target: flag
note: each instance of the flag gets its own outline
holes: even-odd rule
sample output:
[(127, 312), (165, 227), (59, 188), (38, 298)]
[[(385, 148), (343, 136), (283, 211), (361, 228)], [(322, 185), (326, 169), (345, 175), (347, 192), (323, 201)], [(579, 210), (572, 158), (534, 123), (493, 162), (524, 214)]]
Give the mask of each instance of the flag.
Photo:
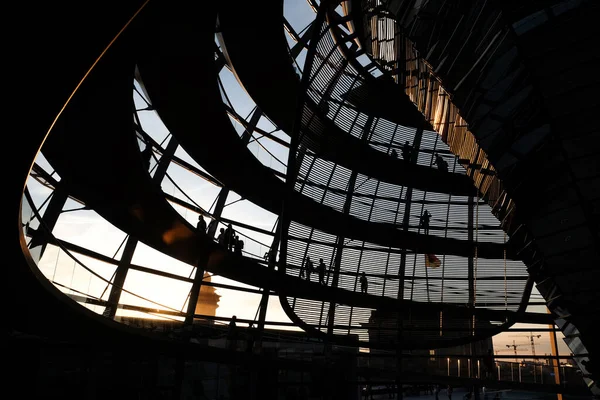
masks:
[(441, 265), (441, 261), (440, 260), (436, 255), (432, 254), (425, 254), (425, 266), (428, 267), (433, 268), (437, 268)]

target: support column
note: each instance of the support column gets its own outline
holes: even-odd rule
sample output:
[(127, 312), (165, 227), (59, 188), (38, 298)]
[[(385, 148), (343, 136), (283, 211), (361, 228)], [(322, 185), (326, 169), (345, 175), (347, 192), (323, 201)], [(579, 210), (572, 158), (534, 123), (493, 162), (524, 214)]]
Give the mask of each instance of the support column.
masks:
[(117, 268), (107, 303), (107, 305), (103, 313), (103, 316), (113, 319), (115, 317), (123, 287), (129, 268), (138, 241), (135, 237), (129, 236), (126, 243), (123, 253), (119, 262)]
[(225, 187), (222, 187), (217, 198), (217, 203), (216, 201), (215, 209), (212, 214), (213, 214), (213, 220), (208, 224), (207, 234), (209, 237), (214, 239), (219, 220), (222, 214), (223, 209), (227, 198), (229, 193), (229, 189)]
[[(335, 250), (335, 254), (333, 274), (331, 286), (333, 288), (337, 288), (339, 283), (339, 275), (341, 267), (341, 263), (345, 237), (340, 235), (337, 238)], [(354, 191), (356, 184), (357, 172), (352, 171), (348, 183), (345, 201), (343, 208), (343, 214), (348, 216), (351, 207)], [(330, 337), (333, 335), (333, 330), (335, 319), (336, 302), (330, 302), (327, 321), (328, 321), (327, 336)], [(362, 143), (366, 146), (373, 123), (374, 118), (369, 115), (364, 127), (360, 138)], [(329, 351), (331, 345), (328, 341), (326, 348)]]
[[(475, 252), (469, 255), (467, 260), (468, 274), (468, 294), (469, 292), (468, 302), (469, 306), (475, 308), (476, 300), (475, 273), (475, 268), (476, 246), (474, 246)], [(471, 195), (467, 200), (468, 214), (467, 231), (469, 243), (474, 243), (475, 239), (474, 233), (477, 220), (475, 216), (475, 201), (479, 202), (479, 196), (475, 197)], [(477, 359), (475, 352), (475, 343), (470, 343), (471, 369), (470, 373), (474, 374), (472, 369)], [(473, 335), (477, 321), (475, 316), (473, 315), (471, 322), (471, 331)], [(479, 386), (474, 386), (473, 390), (475, 395), (475, 400), (479, 400)], [(475, 168), (470, 171), (469, 176), (474, 180)], [(477, 152), (473, 159), (477, 160), (481, 149), (477, 147)]]
[[(552, 360), (552, 366), (555, 377), (555, 384), (560, 385), (562, 384), (560, 373), (560, 368), (558, 354), (558, 348), (557, 337), (554, 325), (549, 325), (549, 331), (551, 350)], [(562, 393), (557, 393), (557, 400), (563, 400)], [(550, 314), (551, 312), (548, 308), (546, 313)]]
[[(405, 203), (404, 216), (403, 214), (402, 227), (403, 231), (408, 232), (409, 230), (413, 188), (408, 186), (406, 189)], [(399, 280), (398, 299), (404, 299), (404, 283), (406, 267), (406, 249), (401, 249), (401, 259), (399, 271)], [(423, 132), (423, 127), (419, 127), (415, 134), (412, 147), (413, 149), (409, 163), (416, 164), (418, 157), (418, 150), (419, 150)]]
[(279, 272), (284, 274), (287, 266), (287, 237), (291, 221), (289, 208), (291, 207), (291, 201), (294, 190), (294, 186), (297, 176), (297, 165), (296, 152), (300, 147), (301, 140), (300, 140), (303, 111), (307, 89), (310, 85), (312, 66), (315, 58), (316, 48), (319, 38), (321, 26), (325, 20), (327, 5), (330, 1), (325, 0), (320, 3), (313, 25), (317, 28), (313, 29), (305, 60), (304, 68), (304, 72), (298, 89), (296, 107), (292, 132), (290, 134), (290, 142), (287, 166), (285, 192), (281, 206), (280, 223), (281, 227), (280, 232), (280, 243)]
[[(261, 300), (259, 307), (259, 312), (256, 342), (262, 349), (262, 338), (264, 330), (266, 315), (270, 293), (270, 288), (268, 285), (264, 285)], [(279, 247), (280, 237), (281, 221), (278, 221), (271, 247), (269, 251), (268, 268), (271, 272), (275, 269), (277, 254), (277, 248)]]
[(68, 194), (65, 188), (65, 184), (61, 182), (58, 182), (46, 209), (42, 217), (43, 223), (48, 230), (48, 233), (43, 227), (37, 230), (29, 245), (30, 249), (40, 246), (39, 255), (38, 260), (41, 259), (48, 243), (48, 234), (52, 232), (68, 198)]
[[(229, 189), (223, 186), (218, 196), (213, 215), (213, 220), (209, 224), (207, 231), (208, 237), (214, 238), (216, 233), (218, 222), (221, 216), (229, 193)], [(246, 128), (241, 137), (241, 140), (244, 145), (248, 145), (253, 132), (257, 125), (262, 113), (260, 109), (257, 106)]]
[(169, 165), (173, 157), (178, 146), (177, 141), (172, 135), (167, 146), (162, 153), (162, 156), (159, 161), (156, 170), (152, 179), (160, 185), (166, 174)]
[[(402, 356), (403, 344), (403, 333), (404, 311), (400, 310), (397, 316), (397, 372), (401, 374), (403, 358)], [(397, 298), (401, 300), (404, 299), (404, 286), (406, 270), (406, 262), (407, 256), (406, 249), (402, 248), (399, 271), (399, 285)], [(408, 233), (409, 229), (413, 188), (407, 186), (405, 200), (405, 206), (402, 224), (403, 224), (402, 230)], [(417, 162), (425, 121), (423, 121), (423, 125), (416, 130), (412, 146), (412, 151), (411, 156), (408, 162), (415, 165)], [(403, 397), (402, 384), (399, 379), (397, 387), (397, 399), (401, 400)]]
[[(468, 273), (468, 305), (473, 308), (475, 307), (475, 286), (474, 263), (474, 259), (473, 254), (470, 254), (467, 261)], [(467, 212), (468, 216), (467, 227), (468, 242), (473, 244), (474, 238), (474, 200), (473, 196), (468, 196), (467, 207)], [(470, 355), (469, 372), (469, 376), (473, 377), (473, 366), (477, 359), (475, 356), (475, 344), (470, 342), (469, 349)], [(476, 327), (476, 319), (474, 315), (469, 322), (467, 321), (469, 331), (472, 336)], [(478, 395), (478, 387), (474, 386), (474, 392)]]
[(300, 40), (291, 48), (290, 53), (293, 59), (296, 59), (304, 48), (305, 48), (305, 43), (312, 37), (313, 33), (314, 23), (311, 23), (310, 25), (300, 37)]
[[(205, 271), (205, 266), (208, 260), (208, 254), (201, 252), (198, 257), (194, 279), (190, 293), (184, 326), (189, 326), (193, 323), (195, 311)], [(214, 238), (219, 219), (221, 216), (230, 190), (223, 187), (219, 194), (213, 216), (214, 218), (211, 222), (208, 228), (208, 236)], [(256, 107), (246, 129), (242, 135), (241, 139), (245, 146), (248, 144), (254, 130), (262, 114), (260, 109)]]
[(196, 269), (193, 282), (188, 301), (187, 309), (186, 314), (184, 321), (184, 328), (189, 327), (193, 324), (195, 313), (196, 308), (205, 271), (205, 266), (208, 261), (208, 252), (204, 251), (199, 251), (198, 258), (196, 264)]
[[(474, 263), (474, 254), (470, 254), (468, 258), (468, 303), (471, 307), (475, 305), (475, 286)], [(468, 237), (467, 239), (469, 243), (474, 243), (474, 197), (469, 195), (467, 204), (468, 210), (468, 222), (467, 220)]]
[[(133, 255), (138, 242), (137, 238), (129, 236), (126, 243), (124, 251), (120, 260), (116, 271), (114, 280), (106, 307), (103, 313), (104, 316), (109, 318), (114, 319), (124, 284)], [(167, 169), (178, 145), (178, 143), (174, 137), (171, 137), (167, 146), (163, 152), (158, 164), (157, 168), (152, 179), (160, 185), (166, 174)]]
[[(183, 340), (188, 341), (191, 333), (194, 320), (196, 307), (199, 297), (205, 271), (205, 267), (208, 261), (209, 253), (201, 250), (199, 252), (195, 267), (196, 269), (193, 282), (190, 291), (184, 324), (184, 329)], [(221, 216), (229, 193), (229, 189), (223, 187), (219, 193), (215, 210), (213, 213), (213, 219), (209, 225), (207, 234), (210, 238), (214, 238), (218, 222)], [(262, 114), (261, 110), (256, 108), (248, 125), (241, 138), (242, 142), (247, 145), (258, 122)], [(177, 361), (176, 372), (178, 379), (176, 383), (180, 391), (183, 383), (183, 378), (185, 366), (185, 360), (184, 356), (180, 356)]]

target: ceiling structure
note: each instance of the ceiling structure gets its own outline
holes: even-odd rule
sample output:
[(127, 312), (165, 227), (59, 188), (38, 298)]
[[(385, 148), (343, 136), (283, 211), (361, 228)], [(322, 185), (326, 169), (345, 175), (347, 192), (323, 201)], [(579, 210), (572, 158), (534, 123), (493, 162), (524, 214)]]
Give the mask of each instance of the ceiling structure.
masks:
[[(431, 349), (467, 344), (507, 330), (516, 323), (557, 324), (580, 361), (597, 355), (594, 324), (599, 314), (595, 281), (598, 276), (598, 139), (590, 114), (597, 103), (572, 101), (585, 98), (599, 82), (577, 71), (593, 63), (591, 25), (598, 8), (587, 2), (557, 2), (551, 7), (488, 4), (359, 0), (345, 3), (312, 3), (316, 17), (304, 35), (297, 34), (283, 17), (283, 2), (242, 3), (228, 10), (213, 3), (198, 11), (157, 1), (89, 11), (106, 25), (75, 26), (86, 34), (86, 46), (74, 53), (75, 39), (66, 34), (54, 56), (73, 61), (53, 72), (53, 81), (39, 83), (48, 100), (22, 146), (24, 162), (16, 164), (20, 179), (11, 188), (13, 211), (22, 200), (23, 189), (38, 147), (51, 170), (35, 165), (30, 176), (54, 190), (42, 218), (32, 197), (27, 196), (20, 211), (22, 225), (37, 227), (10, 238), (17, 257), (15, 280), (25, 293), (10, 293), (23, 307), (10, 315), (16, 329), (46, 335), (137, 340), (139, 333), (114, 321), (137, 241), (196, 268), (193, 278), (169, 276), (189, 283), (190, 298), (187, 312), (174, 313), (186, 324), (194, 321), (195, 301), (205, 270), (261, 290), (259, 327), (264, 330), (268, 296), (276, 294), (287, 317), (307, 334), (332, 344), (383, 349)], [(84, 205), (130, 236), (105, 298), (99, 300), (105, 311), (99, 315), (70, 302), (34, 267), (48, 244), (60, 243), (51, 233), (68, 198)], [(161, 187), (171, 164), (180, 165), (221, 190), (212, 209), (169, 195)], [(248, 252), (241, 257), (230, 253), (214, 240), (217, 228), (229, 224), (270, 236), (270, 258)], [(278, 216), (276, 229), (270, 232), (222, 216), (230, 192)], [(167, 146), (154, 142), (142, 126), (131, 95), (136, 81), (170, 134)], [(218, 74), (227, 67), (257, 105), (252, 116), (243, 119), (229, 103)], [(288, 148), (284, 174), (264, 164), (247, 147), (259, 135)], [(390, 330), (368, 324), (374, 312), (398, 312), (395, 339), (386, 344), (368, 340), (373, 330)], [(211, 218), (208, 235), (200, 235), (174, 204)], [(322, 258), (327, 268), (322, 284), (316, 271), (310, 281), (300, 274), (309, 255), (316, 266)], [(155, 147), (154, 172), (150, 175), (139, 157), (141, 141)], [(530, 312), (534, 282), (551, 312)], [(266, 118), (287, 137), (283, 140), (258, 128), (259, 119)], [(426, 233), (419, 221), (425, 209), (433, 214)], [(176, 148), (184, 150), (199, 168), (176, 157)], [(57, 311), (41, 316), (36, 309), (43, 302)], [(370, 288), (361, 294), (359, 279), (365, 272)], [(436, 154), (447, 160), (448, 172), (435, 165)], [(62, 243), (63, 252), (76, 251), (74, 244)], [(440, 265), (427, 266), (431, 254), (438, 258)], [(402, 151), (405, 141), (413, 148), (407, 156)], [(293, 37), (298, 46), (289, 46), (286, 34)]]
[[(426, 87), (435, 105), (420, 104), (419, 108), (432, 119), (454, 153), (459, 155), (491, 205), (526, 263), (549, 307), (560, 317), (559, 322), (574, 352), (586, 347), (591, 353), (597, 344), (593, 316), (600, 315), (596, 282), (599, 271), (595, 262), (600, 248), (598, 196), (597, 189), (600, 178), (598, 148), (600, 137), (591, 116), (598, 102), (586, 93), (598, 88), (599, 80), (581, 72), (598, 61), (598, 54), (589, 51), (597, 35), (592, 27), (599, 6), (585, 1), (532, 2), (525, 4), (514, 2), (472, 2), (356, 1), (351, 3), (353, 22), (362, 44), (387, 70), (392, 78), (419, 104), (418, 88)], [(465, 149), (464, 141), (476, 141), (476, 145)], [(465, 125), (462, 132), (456, 132), (458, 121)], [(494, 174), (483, 173), (489, 167)]]

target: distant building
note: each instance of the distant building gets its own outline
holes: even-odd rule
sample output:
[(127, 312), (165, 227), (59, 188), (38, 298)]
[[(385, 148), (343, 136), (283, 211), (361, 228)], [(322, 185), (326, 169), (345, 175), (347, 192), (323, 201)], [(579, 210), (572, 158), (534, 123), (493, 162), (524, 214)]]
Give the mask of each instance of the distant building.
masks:
[[(406, 356), (402, 358), (403, 370), (407, 370), (432, 374), (447, 375), (450, 368), (450, 375), (469, 376), (479, 376), (483, 367), (477, 360), (493, 348), (492, 337), (480, 341), (459, 346), (438, 348), (439, 349), (406, 350), (402, 353)], [(412, 318), (405, 316), (402, 322), (403, 338), (408, 339), (418, 337), (459, 338), (469, 334), (469, 327), (471, 323), (469, 319), (461, 319), (454, 316), (451, 321), (446, 321), (440, 313), (436, 313), (429, 315), (421, 314)], [(394, 352), (393, 347), (398, 343), (399, 329), (398, 312), (387, 312), (373, 310), (366, 326), (369, 330), (369, 341), (375, 345), (390, 345), (391, 350), (385, 350), (371, 349), (370, 354), (377, 355)], [(374, 357), (370, 359), (370, 367), (389, 369), (397, 367), (397, 357)], [(491, 328), (493, 324), (483, 321), (477, 321), (476, 329)]]
[(212, 276), (207, 272), (205, 272), (198, 299), (195, 310), (195, 314), (211, 316), (216, 316), (216, 311), (218, 307), (219, 300), (221, 296), (216, 293), (216, 289), (212, 286), (203, 284), (206, 283), (210, 283)]

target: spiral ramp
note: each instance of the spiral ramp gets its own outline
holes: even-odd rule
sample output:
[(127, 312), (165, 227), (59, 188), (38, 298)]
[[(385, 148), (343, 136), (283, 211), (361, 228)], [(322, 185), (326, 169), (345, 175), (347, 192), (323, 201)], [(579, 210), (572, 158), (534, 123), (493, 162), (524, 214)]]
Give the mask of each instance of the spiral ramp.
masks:
[[(283, 38), (267, 33), (281, 28), (281, 2), (264, 2), (261, 9), (240, 5), (227, 11), (211, 5), (200, 12), (157, 2), (139, 5), (139, 14), (130, 20), (137, 8), (107, 7), (104, 27), (80, 25), (90, 44), (75, 57), (67, 57), (76, 43), (62, 42), (65, 59), (75, 58), (74, 62), (54, 73), (55, 81), (44, 82), (49, 102), (31, 135), (21, 147), (33, 157), (52, 123), (40, 152), (60, 177), (70, 197), (85, 204), (111, 224), (149, 246), (192, 266), (200, 258), (206, 260), (204, 270), (278, 294), (288, 317), (310, 335), (340, 344), (369, 346), (368, 339), (341, 335), (363, 320), (370, 310), (424, 315), (442, 313), (458, 321), (464, 332), (459, 337), (405, 336), (402, 340), (406, 348), (441, 347), (472, 342), (503, 330), (518, 322), (544, 324), (553, 323), (555, 315), (524, 312), (528, 288), (526, 269), (517, 272), (515, 301), (509, 309), (491, 301), (487, 306), (465, 307), (458, 289), (456, 294), (458, 301), (430, 301), (429, 289), (399, 296), (398, 274), (369, 267), (382, 260), (361, 261), (345, 258), (342, 252), (353, 253), (335, 242), (353, 241), (362, 249), (381, 247), (413, 260), (416, 269), (417, 254), (432, 253), (457, 259), (466, 280), (469, 259), (475, 259), (483, 272), (486, 261), (522, 264), (521, 258), (508, 244), (449, 235), (426, 235), (406, 224), (399, 228), (396, 220), (378, 219), (320, 199), (301, 189), (288, 191), (290, 185), (260, 163), (244, 145), (227, 116), (218, 88), (218, 71), (215, 65), (215, 28), (219, 31), (228, 64), (260, 109), (287, 135), (299, 134), (294, 113), (303, 81), (290, 69)], [(198, 235), (193, 226), (179, 214), (142, 164), (131, 114), (134, 106), (131, 94), (136, 68), (153, 107), (180, 146), (213, 178), (260, 207), (279, 215), (283, 206), (290, 210), (286, 257), (277, 270), (252, 257), (240, 257), (229, 253), (208, 236)], [(435, 193), (451, 202), (450, 198), (473, 199), (479, 205), (479, 194), (467, 175), (459, 169), (445, 174), (420, 161), (421, 154), (411, 163), (392, 159), (377, 141), (354, 136), (322, 112), (314, 100), (303, 98), (303, 111), (321, 119), (320, 129), (300, 128), (306, 154), (313, 158), (312, 164), (329, 163), (378, 183), (428, 193)], [(27, 256), (15, 270), (17, 286), (30, 288), (26, 296), (15, 294), (24, 308), (10, 315), (16, 329), (60, 337), (71, 336), (117, 343), (149, 343), (176, 353), (183, 351), (208, 360), (235, 360), (240, 356), (220, 349), (204, 349), (148, 335), (85, 310), (63, 298), (35, 270)], [(329, 242), (332, 265), (340, 252), (337, 285), (309, 282), (297, 276), (304, 255), (322, 241)], [(364, 295), (356, 290), (359, 267), (368, 271), (373, 281), (387, 282), (393, 290)], [(504, 322), (469, 335), (463, 325), (474, 316), (482, 321)], [(249, 38), (260, 57), (273, 57), (273, 70), (264, 69), (247, 54)], [(324, 325), (323, 320), (332, 306), (347, 310), (348, 320)], [(128, 20), (129, 24), (97, 62), (93, 62), (116, 31)], [(440, 141), (428, 149), (424, 139), (423, 154), (451, 151)], [(42, 303), (50, 305), (53, 312), (43, 315), (33, 309)], [(263, 73), (277, 74), (276, 85), (261, 87), (268, 77)], [(411, 109), (405, 122), (425, 125)], [(349, 205), (357, 196), (348, 187), (342, 189)], [(247, 23), (261, 21), (264, 32), (250, 30)], [(285, 176), (298, 182), (307, 157), (303, 154), (298, 176)], [(306, 172), (304, 183), (325, 184)], [(405, 194), (397, 209), (412, 201)], [(70, 99), (68, 87), (74, 87), (85, 76)], [(15, 167), (28, 171), (27, 160)], [(56, 113), (68, 99), (65, 107), (56, 120)], [(433, 132), (425, 131), (424, 138), (433, 138)], [(411, 135), (420, 129), (409, 125)]]

